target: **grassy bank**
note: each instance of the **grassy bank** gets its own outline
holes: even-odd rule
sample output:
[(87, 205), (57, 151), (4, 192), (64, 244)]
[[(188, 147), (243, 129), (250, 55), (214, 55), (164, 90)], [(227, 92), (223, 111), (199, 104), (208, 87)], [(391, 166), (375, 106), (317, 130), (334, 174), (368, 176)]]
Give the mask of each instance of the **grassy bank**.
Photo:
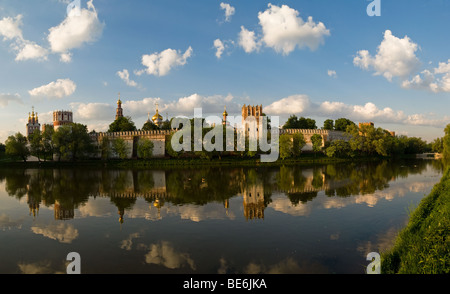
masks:
[(413, 211), (410, 217), (409, 224), (398, 235), (395, 245), (390, 251), (382, 253), (381, 257), (382, 261), (382, 273), (387, 274), (439, 274), (450, 273), (450, 169), (447, 170), (440, 182), (435, 186), (430, 194), (422, 200), (418, 207)]

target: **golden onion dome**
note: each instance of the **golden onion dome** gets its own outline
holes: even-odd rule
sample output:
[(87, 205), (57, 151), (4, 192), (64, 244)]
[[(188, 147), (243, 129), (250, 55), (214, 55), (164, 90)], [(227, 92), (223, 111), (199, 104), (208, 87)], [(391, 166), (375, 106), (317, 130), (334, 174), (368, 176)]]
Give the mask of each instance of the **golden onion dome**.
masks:
[(225, 109), (223, 113), (223, 116), (228, 116), (228, 114), (226, 110), (226, 106)]
[(156, 113), (152, 118), (153, 121), (158, 120), (163, 120), (163, 118), (157, 111)]

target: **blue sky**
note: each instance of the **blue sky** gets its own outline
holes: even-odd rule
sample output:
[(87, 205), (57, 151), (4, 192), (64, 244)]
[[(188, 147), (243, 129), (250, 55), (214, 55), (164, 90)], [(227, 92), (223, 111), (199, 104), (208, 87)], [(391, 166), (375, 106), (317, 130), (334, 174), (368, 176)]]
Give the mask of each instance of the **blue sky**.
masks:
[(105, 131), (114, 118), (117, 98), (120, 91), (125, 115), (130, 115), (139, 129), (149, 114), (154, 115), (156, 102), (164, 117), (180, 115), (192, 116), (194, 107), (202, 107), (204, 114), (220, 115), (225, 105), (230, 115), (240, 115), (240, 106), (262, 104), (267, 114), (280, 116), (281, 123), (292, 114), (314, 118), (320, 128), (324, 119), (346, 117), (356, 122), (371, 121), (378, 126), (410, 136), (417, 136), (429, 141), (442, 136), (444, 127), (450, 122), (450, 32), (450, 2), (443, 0), (415, 1), (398, 0), (394, 1), (381, 0), (381, 16), (368, 16), (366, 9), (371, 0), (305, 0), (301, 1), (219, 0), (197, 0), (193, 1), (171, 0), (146, 1), (142, 0), (80, 0), (80, 9), (75, 8), (68, 13), (69, 0), (0, 0), (0, 141), (4, 142), (8, 135), (24, 131), (28, 114), (34, 105), (41, 123), (51, 123), (53, 110), (73, 110), (75, 121), (88, 125), (90, 130)]

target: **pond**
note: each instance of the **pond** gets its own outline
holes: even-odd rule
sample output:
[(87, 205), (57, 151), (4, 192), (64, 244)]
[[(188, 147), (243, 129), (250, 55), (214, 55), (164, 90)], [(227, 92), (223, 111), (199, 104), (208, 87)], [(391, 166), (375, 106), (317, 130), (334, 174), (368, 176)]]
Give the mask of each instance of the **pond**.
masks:
[(442, 177), (442, 167), (439, 160), (412, 160), (366, 162), (303, 166), (253, 167), (207, 167), (139, 170), (70, 168), (52, 169), (24, 169), (18, 168), (0, 169), (0, 273), (48, 274), (66, 273), (68, 253), (77, 252), (81, 259), (81, 273), (128, 274), (316, 274), (364, 274), (369, 263), (366, 259), (368, 253), (383, 251), (391, 246), (398, 231), (406, 225), (410, 213)]

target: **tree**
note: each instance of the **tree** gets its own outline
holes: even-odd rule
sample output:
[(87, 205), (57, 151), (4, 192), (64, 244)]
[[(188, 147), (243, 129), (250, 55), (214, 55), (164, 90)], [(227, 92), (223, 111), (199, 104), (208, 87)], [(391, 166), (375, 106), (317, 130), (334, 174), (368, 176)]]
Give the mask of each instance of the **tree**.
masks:
[(128, 152), (128, 148), (126, 143), (124, 139), (120, 138), (116, 138), (113, 142), (113, 150), (119, 157), (119, 158), (123, 159), (127, 158)]
[(294, 157), (298, 157), (301, 154), (302, 150), (306, 144), (306, 141), (302, 133), (297, 133), (292, 136), (293, 144), (293, 155)]
[(148, 121), (143, 125), (142, 130), (145, 131), (159, 130), (160, 128), (155, 124), (151, 121)]
[(30, 136), (29, 138), (30, 148), (30, 153), (37, 157), (38, 159), (39, 162), (41, 157), (43, 155), (44, 155), (43, 137), (40, 131), (39, 130), (35, 130)]
[(19, 132), (20, 133), (17, 133), (13, 136), (9, 136), (5, 143), (5, 154), (7, 155), (20, 157), (25, 163), (30, 154), (30, 151), (27, 145), (27, 138)]
[(53, 133), (52, 137), (52, 141), (56, 152), (60, 161), (61, 158), (67, 159), (71, 159), (73, 162), (81, 158), (86, 157), (93, 152), (93, 143), (89, 135), (87, 127), (88, 126), (77, 123), (72, 123), (72, 124), (59, 127), (57, 131)]
[(153, 154), (154, 144), (151, 140), (143, 138), (142, 137), (139, 141), (137, 149), (138, 154), (139, 158), (145, 159), (149, 159), (151, 158)]
[(283, 129), (317, 129), (316, 122), (315, 120), (308, 118), (300, 117), (302, 118), (297, 118), (297, 116), (293, 115), (291, 115), (287, 122), (283, 125)]
[(344, 158), (353, 157), (354, 155), (348, 142), (344, 140), (335, 140), (330, 143), (330, 145), (325, 149), (325, 153), (328, 157), (335, 158)]
[(340, 118), (335, 121), (334, 128), (336, 131), (340, 131), (345, 132), (347, 131), (347, 127), (350, 126), (356, 126), (356, 124), (352, 121), (346, 118)]
[(323, 129), (328, 130), (333, 130), (334, 128), (334, 121), (332, 119), (328, 119), (324, 121), (324, 125)]
[(316, 153), (320, 151), (322, 147), (322, 136), (318, 134), (314, 134), (311, 138), (311, 139), (313, 150)]
[(294, 146), (292, 138), (289, 134), (284, 134), (279, 137), (279, 157), (283, 160), (292, 156), (293, 154), (293, 146)]
[(443, 139), (443, 155), (444, 159), (449, 160), (450, 160), (450, 124), (447, 126), (445, 130), (445, 135)]
[(46, 161), (47, 157), (52, 158), (53, 158), (54, 150), (54, 143), (53, 145), (52, 139), (54, 132), (54, 128), (52, 127), (46, 127), (43, 133), (42, 134), (42, 141), (44, 157), (44, 161)]
[(135, 131), (137, 130), (135, 125), (131, 118), (132, 117), (126, 116), (128, 117), (120, 117), (110, 124), (108, 132), (120, 132), (131, 131)]
[(443, 153), (444, 149), (444, 138), (437, 138), (431, 143), (432, 145), (431, 147), (433, 152), (438, 153)]

